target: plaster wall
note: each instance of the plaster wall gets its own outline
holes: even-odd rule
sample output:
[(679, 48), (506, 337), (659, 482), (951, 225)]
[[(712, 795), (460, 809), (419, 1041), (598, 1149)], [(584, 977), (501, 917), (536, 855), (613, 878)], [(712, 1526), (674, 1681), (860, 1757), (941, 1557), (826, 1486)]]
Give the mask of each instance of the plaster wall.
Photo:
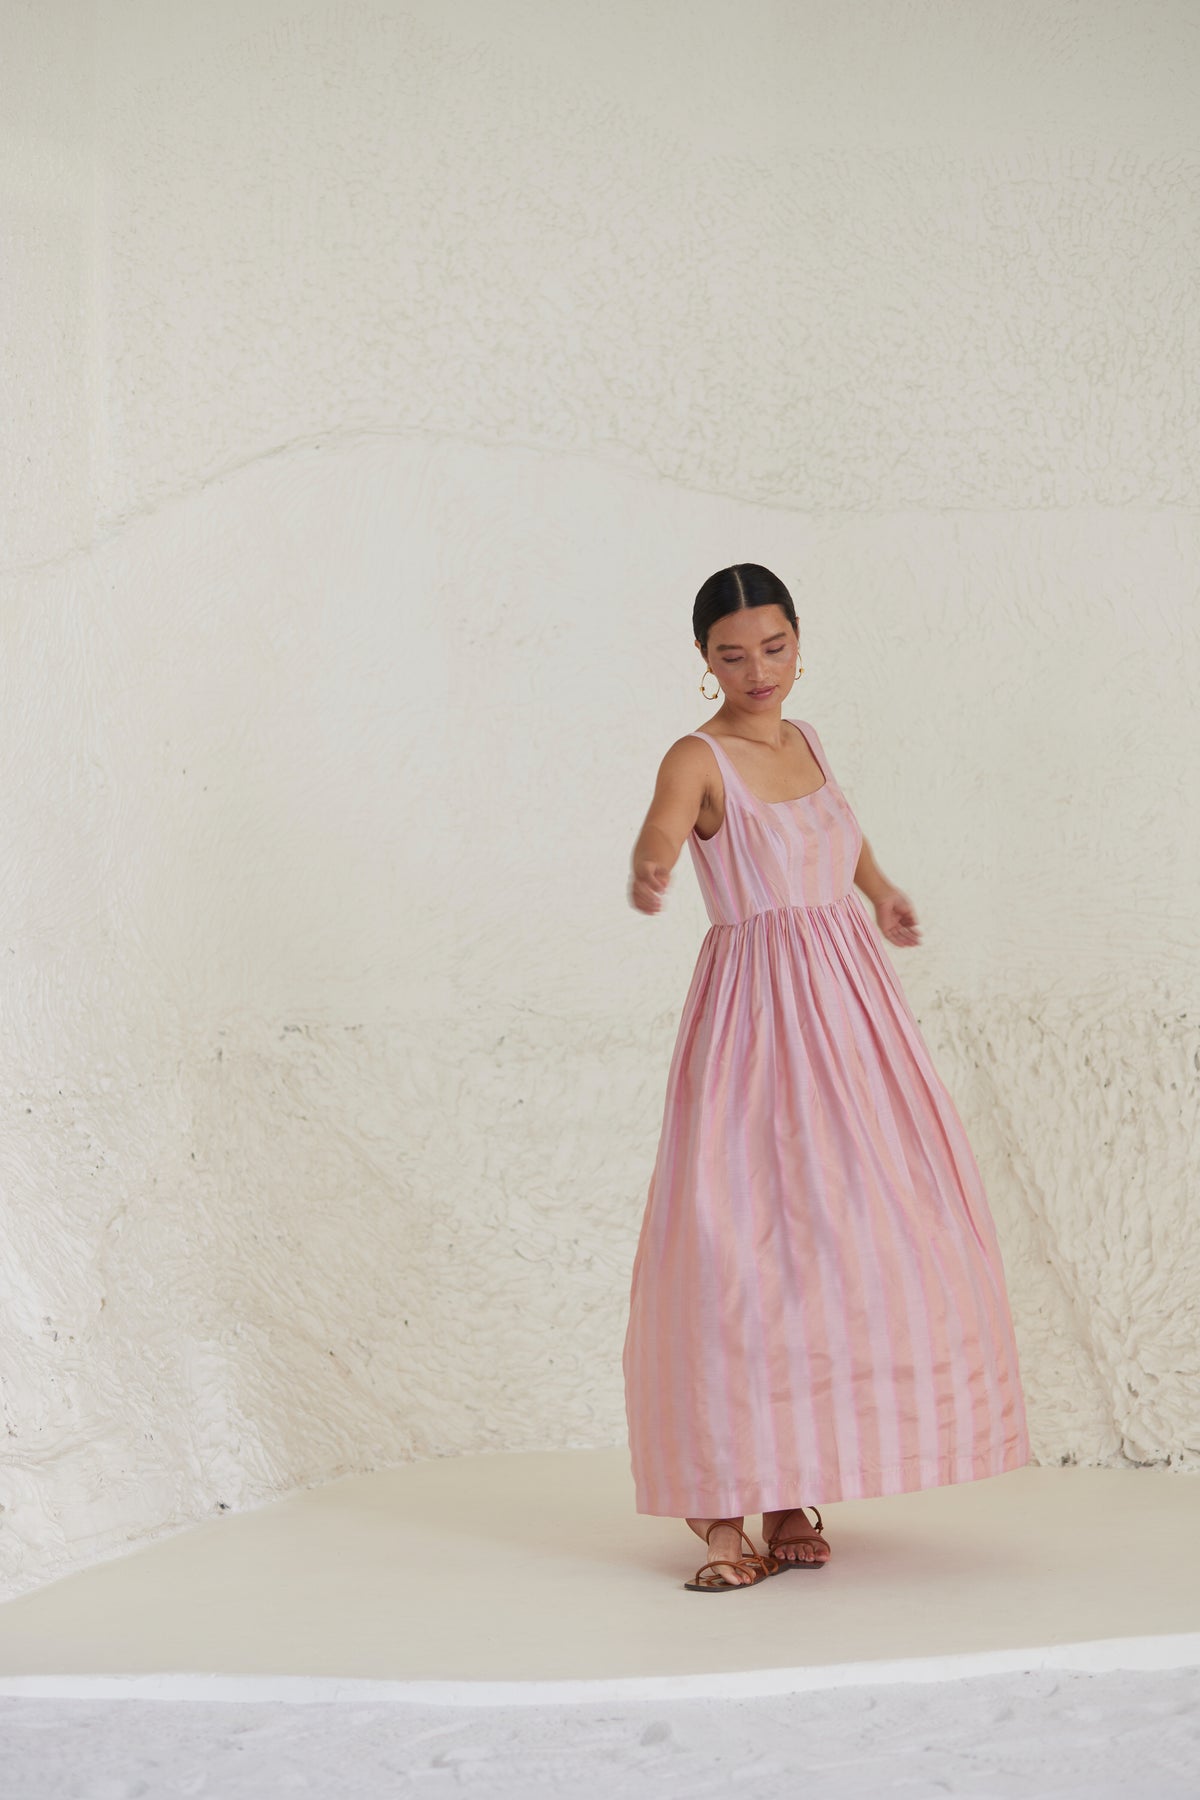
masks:
[(619, 1361), (629, 1276), (679, 1010), (705, 921), (685, 852), (659, 917), (627, 907), (626, 864), (664, 749), (706, 718), (690, 600), (713, 568), (747, 558), (778, 568), (797, 599), (807, 671), (788, 709), (814, 721), (883, 867), (916, 901), (925, 944), (893, 955), (976, 1148), (1002, 1238), (1038, 1460), (1200, 1466), (1199, 1244), (1195, 1188), (1200, 1019), (1194, 770), (1199, 743), (1197, 325), (1200, 21), (1188, 4), (681, 5), (172, 3), (5, 9), (3, 552), (4, 969), (0, 1581), (12, 1593), (157, 1534), (349, 1472), (450, 1453), (618, 1445), (625, 1435)]

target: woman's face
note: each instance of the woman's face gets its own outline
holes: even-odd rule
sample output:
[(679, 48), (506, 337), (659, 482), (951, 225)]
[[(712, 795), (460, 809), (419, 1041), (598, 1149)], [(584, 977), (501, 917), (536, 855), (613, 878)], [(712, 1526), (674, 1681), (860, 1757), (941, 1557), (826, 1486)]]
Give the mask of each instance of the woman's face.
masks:
[(725, 693), (727, 702), (752, 711), (779, 706), (795, 684), (795, 667), (798, 643), (796, 632), (778, 604), (737, 610), (717, 620), (710, 629), (707, 642), (707, 661)]

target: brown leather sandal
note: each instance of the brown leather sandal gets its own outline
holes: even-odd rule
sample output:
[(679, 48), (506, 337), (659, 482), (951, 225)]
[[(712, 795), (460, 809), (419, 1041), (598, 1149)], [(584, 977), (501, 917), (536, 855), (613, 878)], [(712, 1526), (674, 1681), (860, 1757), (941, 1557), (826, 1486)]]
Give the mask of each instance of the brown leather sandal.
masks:
[[(779, 1572), (780, 1562), (776, 1557), (755, 1552), (752, 1541), (741, 1528), (737, 1528), (743, 1543), (750, 1545), (750, 1554), (733, 1561), (729, 1559), (716, 1559), (701, 1565), (693, 1579), (682, 1585), (690, 1591), (711, 1592), (731, 1591), (743, 1587), (748, 1588)], [(718, 1564), (735, 1568), (758, 1568), (749, 1581), (733, 1582), (716, 1574)], [(712, 1521), (705, 1534), (706, 1545), (710, 1542), (711, 1532), (718, 1524), (733, 1524), (731, 1519)], [(709, 1579), (702, 1579), (705, 1570), (715, 1571)]]
[[(825, 1567), (829, 1559), (828, 1555), (821, 1558), (784, 1558), (776, 1554), (782, 1545), (809, 1543), (814, 1541), (812, 1534), (802, 1537), (779, 1537), (777, 1528), (775, 1535), (768, 1540), (768, 1553), (778, 1560), (781, 1569), (819, 1569)], [(824, 1542), (823, 1522), (818, 1508), (814, 1505), (807, 1509), (815, 1515), (817, 1523), (817, 1534)], [(787, 1512), (801, 1511), (802, 1516), (806, 1516), (806, 1509), (802, 1507), (792, 1507)], [(785, 1522), (781, 1519), (780, 1526)]]

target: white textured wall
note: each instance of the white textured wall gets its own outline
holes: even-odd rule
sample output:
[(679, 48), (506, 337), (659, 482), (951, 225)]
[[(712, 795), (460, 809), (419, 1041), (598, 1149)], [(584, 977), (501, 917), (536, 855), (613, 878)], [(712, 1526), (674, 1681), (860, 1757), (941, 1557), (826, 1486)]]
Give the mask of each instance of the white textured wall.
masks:
[(1200, 19), (1189, 4), (1087, 4), (567, 4), (562, 0), (354, 5), (110, 0), (46, 9), (9, 3), (3, 18), (3, 803), (2, 1581), (12, 1592), (161, 1531), (343, 1473), (433, 1454), (622, 1442), (619, 1342), (678, 1012), (705, 922), (686, 854), (659, 918), (628, 909), (626, 864), (665, 746), (705, 718), (689, 611), (699, 581), (732, 559), (766, 561), (793, 586), (807, 666), (793, 709), (814, 720), (886, 871), (916, 899), (926, 942), (894, 957), (977, 1148), (1004, 1245), (1038, 1457), (1200, 1465), (1196, 1172), (1200, 959), (1197, 309)]

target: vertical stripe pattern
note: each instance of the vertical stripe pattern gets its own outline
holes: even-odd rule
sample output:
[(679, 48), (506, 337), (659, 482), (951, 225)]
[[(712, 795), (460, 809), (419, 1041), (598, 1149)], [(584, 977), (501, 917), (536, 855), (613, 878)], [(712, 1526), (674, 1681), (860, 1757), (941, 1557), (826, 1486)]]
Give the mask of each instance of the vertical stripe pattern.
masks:
[(662, 1127), (633, 1265), (622, 1369), (637, 1511), (668, 1516), (734, 1516), (802, 1504), (882, 1495), (991, 1476), (1028, 1463), (1031, 1451), (1002, 1261), (979, 1170), (954, 1104), (935, 1068), (878, 930), (852, 883), (863, 835), (808, 721), (787, 721), (804, 733), (826, 780), (800, 800), (769, 804), (751, 794), (715, 737), (699, 731), (719, 765), (725, 791), (723, 826), (710, 840), (687, 840), (710, 921), (685, 999), (667, 1081)]

